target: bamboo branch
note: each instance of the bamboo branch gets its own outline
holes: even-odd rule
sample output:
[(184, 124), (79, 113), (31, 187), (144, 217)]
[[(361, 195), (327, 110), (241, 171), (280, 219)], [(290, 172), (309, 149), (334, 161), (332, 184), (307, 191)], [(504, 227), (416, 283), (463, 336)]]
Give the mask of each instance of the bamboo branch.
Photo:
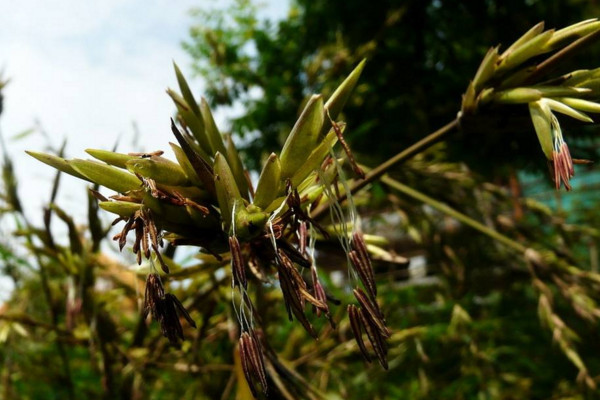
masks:
[(522, 254), (526, 251), (526, 247), (510, 238), (463, 214), (444, 203), (436, 200), (416, 190), (393, 179), (387, 176), (381, 177), (381, 182), (406, 195), (424, 203), (441, 212), (454, 218), (464, 224), (502, 243), (508, 247)]
[[(459, 116), (449, 123), (415, 143), (378, 166), (367, 173), (364, 179), (356, 182), (350, 189), (350, 193), (354, 194), (370, 183), (376, 180), (395, 166), (409, 159), (419, 153), (430, 147), (444, 138), (449, 133), (458, 128), (459, 124)], [(322, 214), (328, 210), (330, 204), (326, 203), (319, 206), (311, 215), (315, 219), (319, 218)], [(338, 201), (341, 202), (346, 199), (348, 194), (344, 193), (339, 196)]]

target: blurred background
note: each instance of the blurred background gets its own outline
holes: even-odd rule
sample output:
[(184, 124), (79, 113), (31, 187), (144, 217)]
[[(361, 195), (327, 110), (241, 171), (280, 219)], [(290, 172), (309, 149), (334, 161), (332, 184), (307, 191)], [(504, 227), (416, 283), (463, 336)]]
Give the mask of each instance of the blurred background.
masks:
[[(57, 178), (53, 170), (26, 156), (25, 149), (85, 157), (84, 148), (116, 149), (126, 153), (169, 149), (169, 118), (176, 112), (164, 89), (177, 86), (171, 63), (177, 61), (197, 97), (207, 97), (222, 131), (232, 133), (255, 179), (266, 156), (279, 149), (309, 94), (322, 92), (326, 98), (364, 57), (368, 60), (359, 84), (344, 112), (346, 138), (359, 162), (373, 168), (456, 117), (464, 91), (488, 49), (500, 43), (506, 47), (539, 21), (557, 29), (599, 15), (600, 3), (593, 1), (488, 0), (471, 2), (428, 0), (363, 2), (351, 0), (229, 1), (105, 1), (95, 5), (66, 0), (42, 3), (31, 0), (0, 5), (0, 133), (2, 140), (3, 181), (0, 193), (0, 399), (125, 398), (180, 399), (244, 398), (237, 384), (240, 374), (230, 341), (231, 307), (225, 299), (228, 285), (216, 285), (220, 275), (204, 271), (196, 252), (183, 249), (169, 255), (183, 271), (170, 282), (198, 324), (179, 348), (170, 347), (154, 323), (147, 324), (139, 315), (145, 274), (132, 268), (134, 257), (111, 242), (110, 217), (97, 211), (83, 183), (69, 176)], [(423, 201), (375, 181), (355, 198), (367, 233), (382, 236), (390, 256), (374, 265), (383, 309), (392, 332), (389, 371), (364, 363), (352, 340), (343, 305), (334, 309), (337, 331), (315, 321), (322, 334), (317, 343), (296, 323), (288, 323), (281, 298), (272, 287), (264, 287), (263, 302), (270, 344), (287, 372), (270, 398), (393, 399), (413, 398), (482, 399), (596, 399), (600, 370), (597, 297), (599, 170), (594, 164), (577, 166), (572, 192), (555, 191), (533, 128), (510, 130), (511, 115), (500, 114), (493, 121), (458, 132), (390, 172), (389, 176), (434, 201)], [(477, 232), (435, 206), (443, 204), (526, 247), (546, 250), (567, 263), (561, 271), (538, 271), (497, 238)], [(343, 255), (325, 245), (320, 250), (329, 290), (345, 304), (350, 295)], [(598, 159), (598, 126), (564, 125), (564, 133), (574, 158)], [(600, 43), (573, 58), (562, 72), (600, 67)]]

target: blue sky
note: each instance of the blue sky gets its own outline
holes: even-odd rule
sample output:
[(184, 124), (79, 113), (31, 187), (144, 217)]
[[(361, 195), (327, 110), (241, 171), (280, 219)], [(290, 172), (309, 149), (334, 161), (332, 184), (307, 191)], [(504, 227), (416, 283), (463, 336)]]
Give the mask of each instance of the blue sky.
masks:
[[(187, 39), (188, 28), (196, 21), (189, 14), (190, 8), (225, 7), (230, 1), (103, 0), (94, 2), (77, 0), (20, 0), (19, 2), (0, 1), (0, 69), (12, 80), (5, 90), (4, 112), (0, 118), (0, 130), (7, 141), (18, 173), (21, 197), (25, 199), (25, 206), (37, 222), (41, 219), (40, 208), (47, 201), (53, 172), (50, 168), (32, 160), (24, 153), (25, 149), (43, 151), (46, 142), (41, 135), (35, 134), (19, 141), (10, 141), (11, 137), (39, 123), (57, 146), (65, 136), (68, 140), (68, 156), (85, 158), (84, 149), (88, 147), (110, 149), (120, 136), (120, 151), (133, 151), (167, 149), (170, 140), (169, 120), (174, 108), (164, 89), (177, 86), (171, 64), (174, 59), (187, 76), (191, 77), (190, 69), (191, 59), (181, 48), (181, 42)], [(84, 185), (70, 177), (64, 177), (58, 202), (62, 207), (73, 212), (83, 223), (85, 214)], [(290, 8), (287, 0), (261, 1), (260, 16), (275, 19), (284, 18)], [(133, 122), (137, 124), (140, 134), (140, 147), (132, 148)], [(202, 81), (197, 78), (190, 82), (198, 95), (202, 93)], [(221, 114), (216, 118), (222, 122), (224, 118)]]
[[(170, 140), (169, 120), (174, 108), (165, 91), (166, 87), (177, 87), (171, 64), (174, 59), (189, 78), (191, 59), (181, 48), (181, 42), (187, 39), (188, 28), (196, 21), (188, 14), (192, 7), (224, 7), (228, 2), (178, 0), (178, 1), (105, 0), (94, 2), (71, 0), (21, 0), (17, 2), (0, 2), (0, 67), (11, 80), (5, 91), (5, 105), (0, 126), (3, 137), (8, 138), (33, 126), (37, 120), (57, 145), (64, 137), (68, 138), (68, 154), (73, 157), (85, 157), (84, 149), (90, 147), (110, 149), (120, 136), (122, 151), (154, 150), (167, 148)], [(8, 143), (22, 181), (23, 196), (32, 199), (27, 205), (37, 209), (46, 198), (52, 170), (32, 161), (23, 153), (24, 149), (43, 150), (45, 142), (39, 134), (21, 141)], [(283, 18), (288, 10), (288, 1), (262, 1), (261, 15), (272, 18)], [(140, 148), (131, 149), (135, 122), (141, 135)], [(202, 93), (202, 81), (196, 77), (191, 83), (197, 94)], [(65, 184), (76, 184), (72, 178), (64, 179)]]

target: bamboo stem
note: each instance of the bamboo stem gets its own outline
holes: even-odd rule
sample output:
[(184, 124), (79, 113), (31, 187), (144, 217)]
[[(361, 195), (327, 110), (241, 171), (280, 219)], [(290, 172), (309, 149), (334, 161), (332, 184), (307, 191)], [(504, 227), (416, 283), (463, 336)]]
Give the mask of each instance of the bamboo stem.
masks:
[(450, 207), (446, 204), (436, 200), (416, 190), (393, 179), (387, 176), (383, 176), (380, 181), (392, 188), (406, 195), (424, 203), (439, 211), (484, 234), (500, 242), (514, 250), (520, 253), (524, 253), (527, 248), (523, 245), (498, 232)]
[[(356, 181), (350, 189), (350, 193), (354, 194), (370, 183), (378, 179), (390, 169), (399, 164), (430, 147), (441, 140), (445, 135), (459, 127), (459, 116), (452, 121), (434, 132), (425, 137), (389, 159), (367, 173), (364, 180)], [(319, 206), (311, 215), (315, 219), (322, 215), (329, 208), (329, 204), (326, 203)], [(341, 202), (346, 199), (347, 194), (342, 192), (337, 201)]]

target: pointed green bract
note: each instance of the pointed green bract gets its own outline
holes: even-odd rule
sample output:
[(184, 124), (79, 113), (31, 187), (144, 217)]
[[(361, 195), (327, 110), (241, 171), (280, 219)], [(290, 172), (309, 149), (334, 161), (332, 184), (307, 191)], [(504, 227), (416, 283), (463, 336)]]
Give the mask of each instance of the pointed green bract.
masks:
[(548, 49), (554, 49), (561, 46), (566, 41), (585, 36), (600, 30), (600, 22), (594, 18), (566, 27), (555, 32), (550, 39), (545, 45)]
[(179, 164), (183, 170), (186, 176), (190, 181), (193, 184), (197, 186), (201, 186), (202, 184), (200, 180), (197, 176), (191, 164), (186, 156), (184, 151), (177, 145), (171, 142), (169, 144)]
[(125, 193), (131, 190), (139, 189), (141, 184), (137, 177), (123, 170), (106, 164), (95, 161), (78, 159), (68, 161), (69, 165), (76, 171), (91, 181), (112, 190), (121, 193)]
[(235, 179), (241, 194), (244, 199), (249, 200), (248, 183), (247, 181), (244, 167), (238, 152), (232, 139), (231, 135), (226, 135), (227, 155), (227, 160)]
[(594, 121), (590, 117), (583, 113), (572, 108), (565, 104), (560, 102), (553, 99), (548, 98), (543, 100), (547, 104), (551, 110), (564, 114), (581, 121), (590, 123)]
[(507, 57), (518, 48), (520, 47), (543, 32), (545, 24), (543, 21), (537, 24), (524, 34), (518, 39), (506, 50), (505, 50), (501, 56), (503, 58)]
[(30, 151), (26, 151), (27, 154), (48, 165), (58, 170), (83, 180), (92, 181), (84, 175), (75, 170), (69, 163), (69, 162), (62, 158), (57, 156), (39, 152)]
[(537, 101), (529, 104), (530, 113), (535, 130), (542, 149), (547, 159), (552, 160), (553, 145), (552, 136), (551, 119), (552, 117), (550, 109), (544, 103)]
[(492, 77), (496, 70), (496, 63), (499, 57), (498, 52), (498, 47), (491, 47), (488, 51), (479, 67), (473, 80), (473, 86), (475, 91), (478, 92), (488, 80)]
[(259, 179), (254, 197), (253, 204), (263, 209), (264, 209), (277, 197), (280, 188), (281, 166), (279, 158), (275, 153), (271, 153), (264, 166)]
[(498, 90), (508, 89), (517, 87), (522, 84), (535, 72), (536, 68), (535, 66), (527, 66), (509, 74), (497, 87)]
[(592, 92), (592, 90), (588, 88), (573, 87), (551, 86), (535, 86), (535, 89), (541, 93), (543, 97), (559, 97), (580, 96)]
[(192, 146), (181, 133), (171, 118), (171, 128), (172, 132), (176, 138), (185, 154), (196, 175), (208, 192), (213, 195), (215, 194), (214, 174), (211, 165), (196, 152)]
[(175, 69), (176, 76), (181, 93), (189, 106), (191, 110), (196, 116), (201, 117), (201, 113), (197, 103), (193, 95), (185, 78), (176, 63), (173, 60), (174, 71)]
[(163, 157), (157, 156), (153, 156), (148, 158), (138, 158), (131, 160), (126, 163), (127, 169), (132, 172), (153, 180), (157, 183), (176, 186), (184, 186), (189, 184), (190, 182), (180, 165)]
[(108, 164), (121, 168), (126, 169), (126, 163), (131, 160), (138, 158), (127, 154), (119, 153), (105, 150), (95, 149), (86, 149), (85, 151), (90, 155), (95, 158)]
[(227, 161), (224, 156), (217, 152), (215, 155), (214, 165), (215, 183), (217, 198), (222, 218), (227, 231), (231, 225), (232, 217), (232, 211), (235, 204), (240, 204), (243, 208), (243, 203), (241, 195)]
[(219, 221), (217, 217), (212, 213), (207, 215), (203, 213), (197, 209), (191, 206), (185, 206), (185, 209), (191, 220), (195, 226), (201, 228), (205, 229), (210, 228), (215, 228), (219, 227)]
[[(315, 149), (311, 153), (306, 159), (304, 159), (302, 164), (295, 172), (291, 179), (291, 183), (293, 187), (297, 187), (310, 173), (318, 169), (325, 158), (329, 153), (331, 148), (334, 146), (338, 139), (337, 135), (332, 128), (327, 135)], [(343, 133), (346, 126), (344, 123), (338, 123), (338, 126)]]
[(183, 120), (183, 121), (189, 129), (194, 137), (198, 142), (202, 149), (205, 153), (212, 154), (211, 146), (206, 133), (205, 126), (202, 116), (197, 115), (192, 111), (190, 106), (185, 99), (169, 88), (166, 93), (173, 99), (179, 114)]
[(563, 98), (557, 98), (557, 100), (571, 107), (584, 112), (600, 113), (600, 104), (598, 103), (582, 99), (565, 97)]
[(544, 46), (548, 40), (552, 37), (554, 30), (549, 30), (534, 37), (513, 50), (505, 56), (504, 55), (500, 57), (501, 61), (498, 67), (498, 72), (502, 71), (502, 72), (510, 70), (520, 65), (531, 58), (549, 51), (551, 50), (544, 47)]
[(281, 174), (283, 178), (290, 178), (304, 162), (314, 149), (317, 144), (318, 138), (325, 119), (324, 109), (322, 96), (318, 95), (313, 95), (309, 100), (300, 116), (289, 135), (283, 147), (280, 158), (281, 164)]
[(135, 212), (141, 209), (143, 205), (139, 203), (120, 201), (102, 201), (98, 203), (99, 207), (106, 211), (116, 214), (124, 218), (128, 218), (132, 216)]
[[(366, 59), (363, 59), (339, 86), (329, 98), (325, 104), (325, 108), (329, 113), (330, 117), (335, 121), (343, 109), (347, 101), (350, 97), (359, 80), (366, 63)], [(326, 118), (320, 133), (321, 136), (325, 135), (331, 127), (331, 125), (328, 118)]]
[(587, 84), (591, 81), (598, 80), (600, 77), (600, 67), (592, 70), (581, 70), (575, 71), (571, 73), (569, 79), (565, 83), (565, 85), (575, 87), (587, 87)]
[(515, 88), (497, 92), (494, 96), (493, 101), (498, 103), (509, 104), (513, 104), (528, 103), (542, 99), (542, 93), (538, 90), (534, 88)]
[(463, 94), (461, 106), (461, 110), (463, 113), (467, 113), (475, 111), (478, 105), (477, 98), (476, 99), (477, 94), (473, 85), (473, 81), (471, 81), (468, 86), (466, 92)]
[(202, 97), (200, 106), (200, 110), (205, 124), (206, 136), (207, 136), (211, 151), (209, 153), (211, 156), (218, 152), (225, 156), (227, 155), (223, 139), (214, 120), (212, 113), (206, 99)]

